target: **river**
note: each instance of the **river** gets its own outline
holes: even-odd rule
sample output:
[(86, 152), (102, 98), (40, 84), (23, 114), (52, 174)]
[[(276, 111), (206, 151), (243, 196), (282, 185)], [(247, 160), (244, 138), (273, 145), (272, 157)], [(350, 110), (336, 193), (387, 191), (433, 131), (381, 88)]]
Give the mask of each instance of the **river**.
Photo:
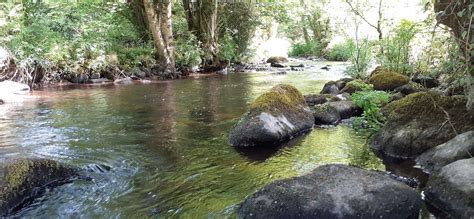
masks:
[[(304, 94), (318, 93), (326, 81), (341, 78), (347, 63), (304, 63), (314, 67), (308, 70), (280, 75), (260, 72), (210, 76), (129, 86), (97, 85), (66, 86), (35, 91), (24, 101), (0, 106), (0, 161), (13, 157), (31, 156), (49, 158), (86, 169), (89, 180), (81, 179), (48, 191), (14, 216), (39, 218), (148, 217), (220, 218), (233, 216), (239, 203), (258, 189), (275, 180), (301, 175), (322, 164), (339, 163), (355, 165), (371, 169), (383, 169), (381, 162), (370, 153), (366, 146), (366, 134), (358, 133), (347, 124), (342, 124), (336, 127), (317, 127), (311, 132), (290, 142), (277, 150), (253, 151), (237, 151), (227, 143), (227, 137), (230, 129), (247, 109), (248, 104), (258, 96), (278, 83), (287, 83), (295, 86)], [(332, 64), (329, 71), (319, 69), (327, 64)]]

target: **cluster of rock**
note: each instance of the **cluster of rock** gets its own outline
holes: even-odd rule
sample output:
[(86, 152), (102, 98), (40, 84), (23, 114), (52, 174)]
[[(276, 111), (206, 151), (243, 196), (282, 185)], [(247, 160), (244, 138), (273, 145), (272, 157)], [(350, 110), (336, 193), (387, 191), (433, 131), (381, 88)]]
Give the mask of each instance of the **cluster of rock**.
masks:
[[(387, 121), (385, 125), (371, 140), (369, 146), (376, 154), (387, 162), (398, 162), (414, 159), (420, 168), (431, 174), (423, 190), (425, 202), (436, 216), (447, 218), (474, 218), (474, 111), (466, 108), (467, 99), (463, 96), (448, 96), (428, 89), (438, 84), (432, 81), (424, 80), (416, 81), (397, 73), (379, 69), (370, 78), (367, 84), (359, 80), (344, 79), (328, 82), (319, 95), (309, 95), (304, 97), (304, 104), (299, 96), (297, 105), (302, 106), (304, 110), (311, 109), (315, 124), (336, 124), (342, 119), (358, 115), (362, 112), (350, 99), (350, 94), (364, 90), (366, 85), (374, 89), (395, 92), (393, 100), (382, 109)], [(317, 168), (307, 175), (273, 182), (247, 198), (238, 208), (238, 215), (243, 218), (325, 218), (418, 218), (422, 201), (420, 194), (400, 181), (382, 172), (372, 171), (341, 165), (326, 165)], [(257, 115), (250, 112), (237, 124), (238, 130), (246, 130), (252, 138), (258, 139), (259, 132), (253, 131), (252, 125), (259, 124), (265, 127), (274, 127), (279, 123), (281, 127), (294, 127), (294, 123), (286, 123), (287, 119), (273, 120), (249, 120), (247, 115)], [(267, 101), (268, 106), (277, 107), (271, 103), (279, 101)], [(276, 136), (289, 136), (279, 131)], [(282, 118), (291, 116), (289, 112)], [(241, 139), (251, 139), (242, 136)], [(308, 120), (307, 112), (304, 117)], [(293, 124), (288, 126), (282, 124)]]

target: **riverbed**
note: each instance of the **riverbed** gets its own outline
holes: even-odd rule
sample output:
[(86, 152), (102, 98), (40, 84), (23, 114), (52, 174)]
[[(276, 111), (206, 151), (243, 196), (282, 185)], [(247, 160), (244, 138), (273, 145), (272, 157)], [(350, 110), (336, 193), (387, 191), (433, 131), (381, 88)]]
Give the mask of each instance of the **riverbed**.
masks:
[[(13, 216), (46, 218), (57, 217), (106, 217), (169, 217), (220, 218), (234, 215), (237, 205), (258, 189), (275, 180), (302, 175), (323, 164), (338, 163), (354, 165), (369, 169), (384, 169), (383, 165), (366, 147), (367, 134), (357, 132), (348, 124), (342, 124), (336, 127), (316, 127), (309, 133), (290, 142), (275, 150), (253, 151), (236, 150), (227, 143), (228, 132), (247, 109), (248, 104), (258, 96), (278, 83), (287, 83), (295, 86), (304, 94), (318, 94), (325, 82), (342, 78), (347, 63), (314, 62), (304, 64), (314, 66), (304, 71), (290, 71), (285, 74), (275, 74), (271, 72), (239, 73), (201, 77), (136, 85), (80, 85), (51, 88), (34, 92), (24, 100), (0, 106), (0, 161), (9, 158), (31, 156), (49, 158), (80, 167), (86, 170), (88, 178), (77, 180), (46, 192), (27, 207), (18, 212)], [(330, 64), (329, 70), (319, 69)]]

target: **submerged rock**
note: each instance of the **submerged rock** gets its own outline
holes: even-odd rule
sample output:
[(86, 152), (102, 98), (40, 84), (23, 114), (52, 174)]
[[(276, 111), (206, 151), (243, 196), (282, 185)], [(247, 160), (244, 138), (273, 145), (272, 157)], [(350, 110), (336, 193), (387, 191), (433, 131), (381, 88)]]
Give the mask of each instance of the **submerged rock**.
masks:
[(415, 158), (427, 150), (443, 143), (455, 137), (457, 133), (462, 133), (470, 130), (474, 130), (474, 111), (466, 108), (467, 99), (463, 96), (454, 96), (450, 97), (432, 92), (420, 92), (409, 95), (402, 99), (387, 104), (382, 110), (387, 116), (387, 122), (383, 128), (372, 138), (370, 146), (378, 155), (384, 158), (389, 158), (395, 161)]
[(439, 211), (437, 216), (441, 218), (474, 218), (474, 158), (459, 160), (444, 167), (430, 177), (424, 191), (425, 199), (428, 204)]
[(127, 77), (125, 78), (113, 80), (115, 81), (112, 83), (119, 85), (124, 85), (133, 84), (133, 79), (129, 77)]
[(237, 211), (241, 218), (418, 218), (421, 205), (421, 200), (417, 192), (401, 182), (397, 181), (382, 173), (343, 165), (325, 165), (317, 168), (307, 175), (273, 182), (249, 197), (240, 205)]
[(305, 102), (303, 95), (293, 86), (281, 84), (274, 87), (269, 91), (258, 97), (251, 105), (249, 110), (232, 129), (229, 136), (229, 143), (236, 147), (269, 146), (277, 145), (290, 139), (302, 133), (311, 129), (314, 123), (314, 118), (309, 108)]
[(421, 166), (425, 171), (432, 172), (438, 170), (444, 166), (449, 164), (458, 160), (470, 158), (474, 155), (474, 131), (470, 131), (459, 135), (449, 141), (427, 151), (420, 155), (416, 160), (417, 164)]
[(378, 73), (373, 76), (369, 79), (369, 84), (372, 84), (376, 90), (392, 91), (399, 87), (409, 83), (409, 81), (410, 81), (408, 77), (399, 73), (388, 71), (383, 71), (385, 72)]
[(26, 159), (19, 159), (3, 165), (0, 168), (1, 179), (0, 180), (0, 216), (5, 216), (17, 209), (30, 200), (36, 197), (41, 193), (44, 188), (57, 186), (78, 175), (77, 169), (64, 165), (52, 160), (42, 159), (28, 158)]

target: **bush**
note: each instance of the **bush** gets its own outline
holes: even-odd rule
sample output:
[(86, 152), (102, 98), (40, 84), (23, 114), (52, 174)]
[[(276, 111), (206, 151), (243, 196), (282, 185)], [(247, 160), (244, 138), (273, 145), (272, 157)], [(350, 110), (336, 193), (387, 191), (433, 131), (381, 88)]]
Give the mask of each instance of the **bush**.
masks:
[(357, 105), (363, 109), (363, 115), (354, 122), (355, 127), (359, 126), (362, 124), (366, 124), (366, 127), (375, 131), (381, 128), (385, 122), (385, 118), (382, 113), (380, 109), (381, 106), (389, 102), (391, 96), (389, 93), (382, 91), (369, 91), (365, 90), (367, 91), (362, 91), (356, 92), (352, 94), (352, 99)]
[(353, 41), (348, 39), (344, 42), (339, 44), (334, 45), (331, 49), (327, 52), (326, 59), (330, 61), (348, 61), (351, 57), (351, 48), (355, 47), (354, 46), (354, 42)]
[(310, 42), (308, 43), (297, 43), (293, 45), (292, 45), (291, 49), (289, 53), (289, 56), (294, 57), (298, 57), (317, 56), (321, 56), (322, 54), (322, 50), (325, 48), (322, 48), (320, 44), (314, 42)]
[(190, 32), (185, 33), (187, 34), (182, 35), (178, 38), (176, 38), (175, 43), (175, 59), (176, 65), (182, 68), (190, 68), (199, 65), (202, 61), (201, 57), (203, 53), (199, 45), (200, 44), (195, 35)]
[(367, 72), (370, 62), (372, 58), (372, 46), (368, 39), (364, 39), (358, 41), (353, 44), (349, 44), (350, 46), (350, 60), (352, 64), (346, 71), (346, 74), (353, 78), (358, 79), (365, 79), (367, 76)]
[(405, 74), (409, 74), (413, 72), (414, 67), (410, 62), (411, 45), (410, 44), (413, 39), (418, 31), (417, 26), (415, 23), (406, 20), (402, 20), (400, 24), (395, 28), (394, 28), (389, 36), (381, 42), (383, 53), (379, 55), (379, 62), (386, 68), (390, 70)]
[(29, 2), (22, 5), (18, 5), (14, 8), (23, 7), (18, 19), (9, 21), (16, 24), (15, 31), (2, 32), (1, 35), (7, 35), (4, 43), (15, 55), (19, 63), (29, 62), (40, 63), (50, 66), (60, 73), (64, 77), (70, 74), (87, 74), (100, 72), (110, 64), (119, 65), (127, 69), (154, 62), (154, 51), (153, 46), (149, 41), (144, 41), (132, 21), (132, 13), (126, 4), (120, 3), (85, 2), (77, 3), (65, 2), (57, 2), (45, 3), (41, 1)]

